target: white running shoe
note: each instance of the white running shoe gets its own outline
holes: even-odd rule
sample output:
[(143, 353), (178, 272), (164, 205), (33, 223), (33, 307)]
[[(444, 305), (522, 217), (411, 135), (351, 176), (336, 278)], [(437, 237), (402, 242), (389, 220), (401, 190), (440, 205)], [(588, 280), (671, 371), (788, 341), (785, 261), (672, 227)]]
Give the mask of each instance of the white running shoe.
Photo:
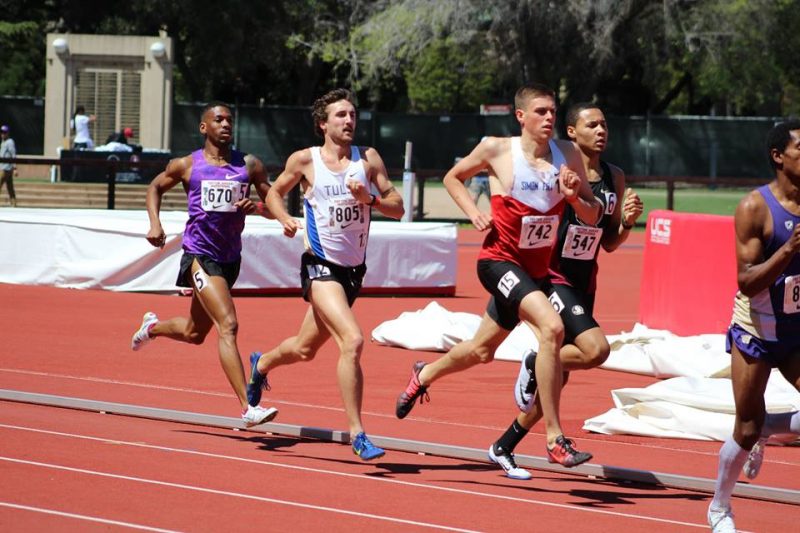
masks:
[(514, 393), (516, 402), (520, 411), (527, 413), (531, 410), (534, 404), (537, 387), (535, 376), (535, 360), (538, 353), (533, 350), (529, 350), (522, 356), (518, 377), (514, 389)]
[(747, 459), (743, 467), (743, 474), (749, 479), (754, 479), (758, 476), (764, 457), (764, 447), (766, 446), (767, 438), (761, 438), (757, 442), (750, 451)]
[(271, 421), (278, 414), (278, 410), (275, 407), (265, 408), (258, 406), (252, 406), (248, 405), (247, 411), (242, 413), (242, 419), (248, 428)]
[(528, 471), (517, 466), (513, 454), (504, 452), (496, 453), (493, 445), (490, 445), (488, 452), (488, 456), (491, 461), (501, 466), (506, 473), (506, 476), (512, 479), (525, 480), (529, 480), (533, 477)]
[(734, 522), (734, 516), (730, 507), (722, 509), (713, 509), (709, 507), (707, 516), (709, 524), (713, 533), (736, 533), (736, 528)]
[(148, 312), (144, 314), (142, 323), (139, 329), (133, 334), (131, 341), (131, 349), (134, 351), (138, 351), (147, 343), (151, 340), (149, 333), (151, 327), (157, 323), (158, 319), (154, 312)]

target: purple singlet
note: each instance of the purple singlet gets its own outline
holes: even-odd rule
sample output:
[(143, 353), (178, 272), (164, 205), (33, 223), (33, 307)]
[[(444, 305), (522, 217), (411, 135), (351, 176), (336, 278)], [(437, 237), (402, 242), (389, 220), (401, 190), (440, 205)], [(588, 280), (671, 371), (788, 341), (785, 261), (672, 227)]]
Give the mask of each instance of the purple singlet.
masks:
[(249, 178), (244, 159), (245, 153), (233, 150), (231, 156), (231, 162), (221, 166), (207, 164), (201, 149), (192, 153), (192, 168), (187, 192), (188, 212), (189, 216), (183, 238), (183, 248), (185, 252), (197, 255), (205, 255), (220, 263), (228, 263), (240, 260), (242, 247), (241, 236), (245, 222), (245, 213), (237, 208), (233, 204), (249, 195)]

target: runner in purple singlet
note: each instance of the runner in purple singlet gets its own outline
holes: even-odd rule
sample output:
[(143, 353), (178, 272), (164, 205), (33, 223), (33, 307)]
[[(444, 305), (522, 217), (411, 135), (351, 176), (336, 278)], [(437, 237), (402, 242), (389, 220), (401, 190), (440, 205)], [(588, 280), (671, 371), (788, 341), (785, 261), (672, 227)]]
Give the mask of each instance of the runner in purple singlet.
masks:
[(735, 411), (733, 432), (720, 449), (715, 493), (706, 513), (713, 533), (731, 533), (737, 531), (730, 501), (741, 471), (751, 480), (758, 475), (764, 456), (764, 445), (770, 436), (780, 434), (800, 435), (800, 411), (767, 413), (764, 395), (773, 369), (777, 368), (787, 381), (800, 391), (800, 129), (800, 121), (794, 120), (775, 125), (767, 136), (767, 153), (775, 176), (771, 182), (750, 192), (739, 202), (734, 215), (738, 290), (735, 296), (732, 320), (727, 333), (726, 349), (731, 355), (731, 377)]
[[(238, 323), (231, 290), (239, 274), (242, 246), (241, 235), (244, 228), (246, 214), (257, 212), (271, 218), (263, 203), (270, 186), (260, 159), (233, 149), (233, 120), (229, 106), (213, 102), (203, 109), (199, 129), (206, 139), (203, 148), (183, 157), (171, 160), (165, 171), (159, 174), (148, 187), (146, 202), (150, 223), (147, 239), (153, 246), (163, 247), (167, 240), (159, 218), (162, 195), (179, 183), (186, 189), (189, 215), (183, 238), (183, 253), (176, 285), (193, 289), (189, 316), (160, 321), (154, 313), (146, 312), (140, 327), (132, 336), (131, 347), (135, 352), (152, 339), (161, 336), (192, 344), (202, 344), (213, 325), (217, 330), (220, 362), (241, 406), (243, 419), (248, 427), (270, 421), (277, 413), (276, 409), (248, 405), (244, 372), (237, 344)], [(252, 184), (262, 201), (257, 204), (248, 198)]]

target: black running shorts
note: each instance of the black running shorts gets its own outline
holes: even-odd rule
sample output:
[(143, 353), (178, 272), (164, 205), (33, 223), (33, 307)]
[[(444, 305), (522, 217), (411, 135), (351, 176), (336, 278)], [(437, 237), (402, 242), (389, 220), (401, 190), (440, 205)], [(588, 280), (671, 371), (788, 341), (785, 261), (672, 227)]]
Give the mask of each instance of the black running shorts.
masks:
[(593, 317), (594, 295), (588, 295), (568, 285), (554, 283), (546, 293), (551, 303), (560, 315), (565, 327), (565, 333), (564, 344), (573, 344), (575, 339), (582, 333), (588, 330), (599, 326)]
[(303, 299), (309, 301), (308, 293), (314, 280), (325, 281), (336, 281), (343, 287), (348, 301), (348, 305), (352, 307), (360, 291), (367, 269), (364, 263), (354, 267), (346, 267), (335, 264), (320, 258), (306, 251), (301, 258), (301, 266), (300, 273)]
[(543, 291), (546, 295), (551, 283), (546, 279), (532, 279), (523, 268), (513, 262), (482, 259), (477, 262), (477, 272), (480, 282), (491, 295), (486, 311), (493, 320), (505, 330), (513, 330), (519, 322), (519, 307), (522, 300), (529, 294), (536, 291)]
[(224, 278), (230, 290), (238, 278), (240, 269), (241, 260), (229, 263), (221, 263), (205, 255), (197, 255), (184, 252), (180, 263), (180, 268), (176, 284), (177, 286), (193, 288), (194, 286), (191, 281), (191, 266), (195, 258), (208, 276), (220, 276)]

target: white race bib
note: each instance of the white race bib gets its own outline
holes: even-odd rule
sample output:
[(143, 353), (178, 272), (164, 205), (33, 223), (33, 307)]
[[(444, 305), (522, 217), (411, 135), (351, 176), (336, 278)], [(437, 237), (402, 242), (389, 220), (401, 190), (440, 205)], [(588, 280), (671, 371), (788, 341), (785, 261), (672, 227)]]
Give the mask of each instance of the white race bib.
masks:
[(605, 213), (607, 215), (611, 215), (614, 211), (617, 204), (618, 198), (616, 193), (608, 191), (604, 192), (606, 206)]
[(365, 214), (365, 209), (369, 208), (352, 197), (350, 198), (338, 198), (332, 199), (329, 208), (329, 225), (331, 233), (339, 233), (363, 231), (366, 225)]
[(245, 198), (247, 188), (247, 184), (238, 182), (233, 180), (228, 181), (218, 180), (204, 180), (202, 183), (202, 193), (201, 206), (204, 211), (209, 212), (232, 212), (237, 210), (235, 203)]
[(783, 312), (787, 314), (791, 314), (800, 312), (800, 275), (795, 275), (785, 277), (784, 302)]
[(602, 235), (602, 229), (595, 227), (570, 224), (568, 228), (565, 241), (560, 255), (564, 258), (579, 260), (593, 260), (597, 251)]
[(555, 243), (558, 223), (558, 215), (546, 216), (542, 214), (537, 216), (526, 216), (522, 218), (521, 230), (519, 244), (520, 248), (527, 249), (552, 247)]

